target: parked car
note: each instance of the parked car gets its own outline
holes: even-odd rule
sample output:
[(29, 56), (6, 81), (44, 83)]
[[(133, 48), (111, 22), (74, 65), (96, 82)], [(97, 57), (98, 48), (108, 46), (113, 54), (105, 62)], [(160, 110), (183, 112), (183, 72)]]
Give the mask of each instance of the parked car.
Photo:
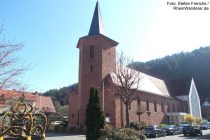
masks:
[(208, 129), (208, 125), (206, 124), (202, 124), (200, 127), (201, 130), (207, 130)]
[(168, 135), (172, 135), (181, 134), (182, 132), (181, 131), (177, 126), (173, 125), (167, 125), (163, 127), (166, 131), (167, 136)]
[(183, 128), (183, 132), (184, 136), (188, 135), (192, 135), (197, 136), (198, 135), (202, 135), (202, 131), (199, 126), (193, 125), (187, 125), (189, 126), (184, 126)]
[(210, 128), (210, 122), (207, 122), (206, 124), (208, 128), (209, 130)]
[(166, 136), (166, 130), (161, 128), (162, 127), (160, 127), (156, 125), (149, 125), (151, 126), (146, 126), (145, 129), (145, 136), (148, 137), (156, 137), (154, 138), (162, 136)]
[(183, 132), (183, 128), (184, 126), (188, 126), (190, 124), (179, 124), (179, 126), (178, 127), (181, 132), (182, 134)]
[(63, 123), (62, 121), (53, 121), (49, 124), (55, 125), (59, 125)]

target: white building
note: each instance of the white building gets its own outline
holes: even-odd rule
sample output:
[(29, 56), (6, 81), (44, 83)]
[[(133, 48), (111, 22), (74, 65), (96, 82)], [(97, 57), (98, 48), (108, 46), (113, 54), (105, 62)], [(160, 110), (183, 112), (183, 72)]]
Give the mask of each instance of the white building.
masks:
[(186, 78), (188, 79), (182, 79), (167, 81), (166, 84), (169, 91), (169, 92), (174, 95), (171, 95), (183, 101), (184, 112), (167, 113), (170, 118), (172, 118), (178, 115), (179, 121), (183, 121), (184, 115), (188, 113), (196, 117), (202, 118), (200, 102), (200, 99), (196, 87), (195, 83), (192, 77), (192, 79)]

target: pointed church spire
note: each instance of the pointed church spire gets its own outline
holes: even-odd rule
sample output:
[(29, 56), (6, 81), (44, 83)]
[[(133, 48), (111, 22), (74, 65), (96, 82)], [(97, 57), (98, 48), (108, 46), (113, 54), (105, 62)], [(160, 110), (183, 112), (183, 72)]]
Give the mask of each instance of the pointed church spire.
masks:
[(95, 7), (95, 9), (92, 21), (89, 32), (89, 34), (87, 35), (92, 36), (98, 35), (102, 34), (105, 35), (105, 31), (103, 23), (101, 14), (98, 2), (98, 0)]

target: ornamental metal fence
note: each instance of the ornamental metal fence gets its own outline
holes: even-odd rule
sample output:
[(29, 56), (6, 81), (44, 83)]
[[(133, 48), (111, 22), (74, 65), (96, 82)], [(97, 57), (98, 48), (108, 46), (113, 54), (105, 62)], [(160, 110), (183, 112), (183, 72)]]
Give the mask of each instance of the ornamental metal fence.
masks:
[(32, 105), (23, 101), (22, 102), (18, 102), (14, 104), (11, 108), (11, 110), (5, 113), (4, 114), (2, 120), (1, 128), (0, 133), (0, 140), (8, 139), (14, 137), (17, 139), (24, 139), (28, 140), (39, 139), (44, 140), (45, 138), (45, 134), (47, 122), (47, 118), (45, 114), (40, 112), (38, 112), (34, 113)]

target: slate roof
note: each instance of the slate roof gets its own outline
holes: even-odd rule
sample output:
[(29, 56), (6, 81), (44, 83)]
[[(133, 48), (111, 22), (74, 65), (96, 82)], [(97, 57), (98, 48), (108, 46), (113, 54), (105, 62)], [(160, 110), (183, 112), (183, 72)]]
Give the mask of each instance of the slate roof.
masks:
[(95, 7), (95, 9), (92, 20), (88, 36), (102, 35), (100, 34), (105, 35), (105, 31), (104, 26), (102, 19), (102, 18), (99, 5), (98, 2), (98, 0)]
[(192, 78), (184, 78), (186, 79), (181, 79), (166, 81), (166, 85), (170, 94), (173, 96), (176, 96), (189, 95), (191, 82)]
[[(141, 77), (140, 84), (139, 88), (137, 89), (140, 91), (167, 97), (174, 97), (178, 96), (189, 95), (192, 78), (188, 78), (180, 79), (165, 81), (161, 79), (154, 77), (138, 71), (135, 72), (140, 73), (139, 76)], [(119, 85), (120, 87), (120, 83), (116, 80), (116, 75), (113, 71), (110, 75), (113, 83)], [(130, 69), (132, 68), (124, 67), (125, 71), (129, 70), (136, 71), (132, 69)], [(119, 66), (117, 66), (116, 69), (119, 69)]]
[[(170, 97), (170, 95), (164, 81), (160, 79), (156, 78), (141, 72), (133, 70), (133, 69), (126, 67), (122, 68), (126, 71), (132, 71), (130, 70), (137, 72), (135, 73), (139, 73), (138, 75), (140, 76), (140, 80), (139, 87), (137, 90), (148, 93), (153, 94), (155, 94), (161, 96)], [(111, 72), (110, 75), (113, 83), (120, 86), (120, 84), (118, 80), (116, 80), (117, 78), (115, 73), (113, 72)], [(134, 89), (136, 86), (137, 85), (134, 85)], [(119, 69), (119, 67), (116, 68)]]

